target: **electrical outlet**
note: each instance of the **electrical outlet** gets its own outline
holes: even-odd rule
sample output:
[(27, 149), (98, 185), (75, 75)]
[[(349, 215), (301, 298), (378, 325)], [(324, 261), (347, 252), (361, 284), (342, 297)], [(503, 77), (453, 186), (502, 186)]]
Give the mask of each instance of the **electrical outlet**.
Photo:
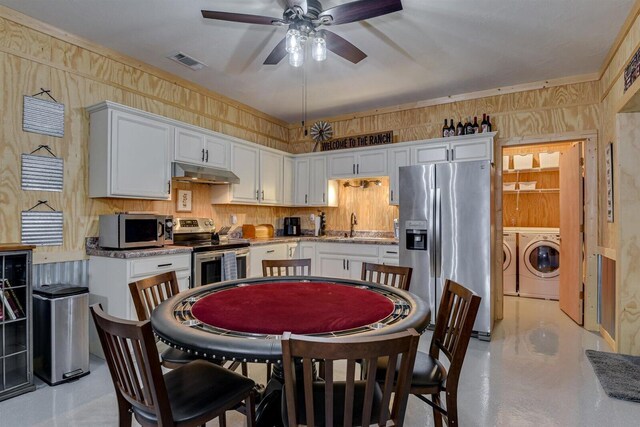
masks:
[(237, 216), (235, 215), (231, 215), (230, 217), (230, 221), (232, 225), (238, 224), (237, 223)]
[(313, 221), (311, 222), (315, 221), (315, 214), (310, 214), (310, 221)]

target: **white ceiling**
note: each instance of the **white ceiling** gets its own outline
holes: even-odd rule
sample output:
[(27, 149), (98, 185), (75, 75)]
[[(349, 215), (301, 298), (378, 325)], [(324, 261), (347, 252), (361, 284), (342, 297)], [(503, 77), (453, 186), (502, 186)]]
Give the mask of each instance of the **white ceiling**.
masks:
[[(403, 11), (357, 23), (336, 26), (330, 29), (350, 41), (370, 56), (355, 65), (331, 53), (323, 64), (309, 61), (305, 64), (308, 81), (308, 119), (324, 117), (517, 84), (597, 72), (634, 2), (629, 0), (403, 0)], [(290, 67), (286, 59), (276, 66), (261, 65), (269, 52), (284, 36), (285, 28), (205, 20), (199, 11), (203, 9), (281, 17), (283, 0), (0, 0), (2, 4), (72, 33), (173, 73), (288, 122), (300, 121), (302, 108), (302, 70)], [(200, 71), (193, 71), (165, 58), (168, 53), (180, 50), (206, 63), (208, 67)], [(349, 1), (341, 0), (323, 0), (324, 9)]]

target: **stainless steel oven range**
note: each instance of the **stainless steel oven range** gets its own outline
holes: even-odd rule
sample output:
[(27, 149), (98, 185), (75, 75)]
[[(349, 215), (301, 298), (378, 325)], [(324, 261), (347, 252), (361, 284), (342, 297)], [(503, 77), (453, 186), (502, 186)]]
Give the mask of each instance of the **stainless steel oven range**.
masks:
[(249, 262), (249, 241), (242, 239), (230, 239), (225, 235), (216, 233), (214, 221), (209, 218), (175, 218), (174, 224), (174, 245), (188, 246), (193, 249), (192, 258), (191, 287), (220, 282), (227, 279), (224, 275), (223, 260), (223, 254), (230, 252), (235, 253), (238, 279), (246, 278), (248, 274)]

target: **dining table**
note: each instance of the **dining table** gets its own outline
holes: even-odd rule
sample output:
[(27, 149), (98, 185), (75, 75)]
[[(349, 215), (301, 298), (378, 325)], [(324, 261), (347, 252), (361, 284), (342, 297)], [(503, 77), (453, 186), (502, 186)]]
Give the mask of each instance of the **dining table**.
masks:
[(429, 326), (430, 312), (428, 303), (412, 293), (389, 286), (349, 279), (306, 276), (276, 277), (235, 280), (197, 287), (182, 292), (163, 302), (151, 314), (151, 324), (158, 338), (168, 345), (200, 358), (220, 362), (231, 361), (236, 362), (271, 363), (273, 367), (270, 379), (263, 391), (256, 413), (257, 426), (282, 426), (281, 407), (283, 383), (281, 337), (285, 331), (295, 334), (335, 338), (349, 336), (383, 336), (412, 328), (421, 333)]

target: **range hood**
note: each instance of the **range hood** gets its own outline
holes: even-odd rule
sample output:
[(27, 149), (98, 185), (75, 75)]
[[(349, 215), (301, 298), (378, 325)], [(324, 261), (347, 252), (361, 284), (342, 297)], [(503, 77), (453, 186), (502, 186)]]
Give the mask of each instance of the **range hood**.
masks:
[(236, 184), (240, 183), (240, 178), (230, 171), (220, 169), (194, 165), (178, 162), (174, 162), (172, 165), (172, 176), (174, 181), (210, 184)]

